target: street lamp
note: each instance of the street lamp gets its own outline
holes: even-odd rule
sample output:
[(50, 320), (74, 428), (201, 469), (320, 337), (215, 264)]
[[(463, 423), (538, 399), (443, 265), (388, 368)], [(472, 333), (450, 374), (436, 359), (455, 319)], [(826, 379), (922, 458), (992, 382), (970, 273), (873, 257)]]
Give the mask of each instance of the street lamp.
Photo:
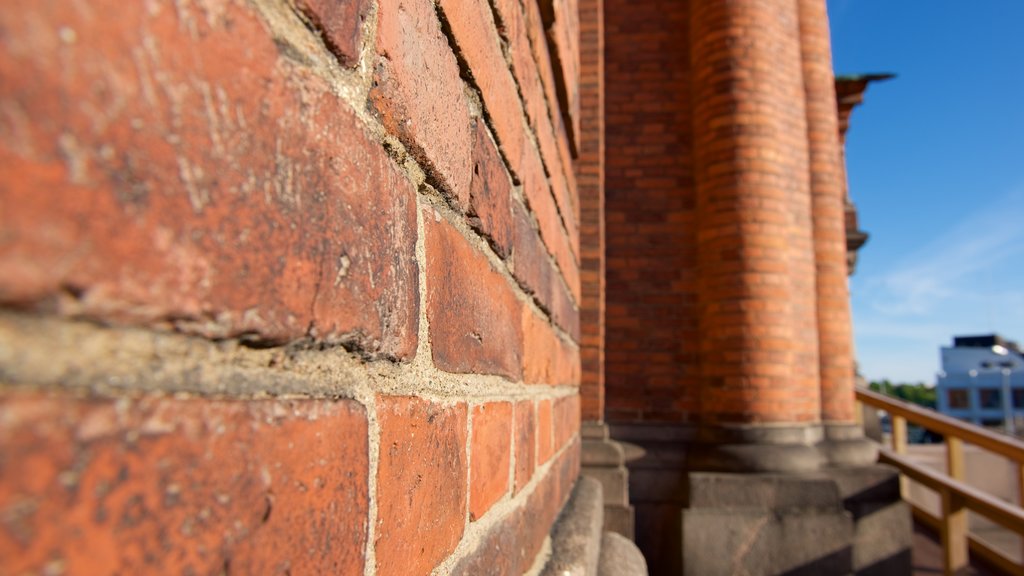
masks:
[[(1002, 379), (1002, 398), (1004, 422), (1004, 427), (1007, 433), (1011, 435), (1016, 435), (1015, 423), (1012, 412), (1012, 401), (1010, 387), (1010, 376), (1014, 363), (1008, 360), (1004, 360), (997, 363), (985, 361), (981, 363), (981, 367), (987, 369), (997, 366), (1001, 369)], [(992, 352), (1000, 356), (1008, 356), (1009, 352), (1005, 347), (997, 344), (991, 347)]]
[(977, 385), (977, 379), (978, 371), (974, 369), (969, 370), (969, 375), (971, 379), (971, 384), (968, 390), (968, 406), (971, 416), (972, 423), (976, 424), (980, 424), (981, 420), (979, 415), (981, 407), (977, 406), (976, 399), (979, 393)]

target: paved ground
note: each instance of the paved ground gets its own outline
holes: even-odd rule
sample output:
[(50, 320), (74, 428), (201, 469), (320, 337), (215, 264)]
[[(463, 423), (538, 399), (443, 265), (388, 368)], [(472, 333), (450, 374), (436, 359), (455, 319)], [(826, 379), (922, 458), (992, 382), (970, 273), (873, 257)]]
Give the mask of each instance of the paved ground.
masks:
[[(926, 529), (919, 526), (915, 522), (915, 530), (913, 542), (912, 564), (913, 562), (912, 576), (931, 576), (943, 574), (942, 557), (942, 549), (936, 536)], [(971, 565), (957, 576), (999, 576), (1000, 572), (995, 572), (983, 566)]]

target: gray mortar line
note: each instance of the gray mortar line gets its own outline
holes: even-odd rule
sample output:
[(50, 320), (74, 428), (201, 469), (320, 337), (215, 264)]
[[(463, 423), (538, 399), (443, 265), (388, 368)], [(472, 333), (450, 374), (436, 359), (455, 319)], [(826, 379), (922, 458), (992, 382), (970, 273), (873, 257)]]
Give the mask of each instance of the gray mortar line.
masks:
[(437, 370), (426, 359), (419, 364), (396, 364), (385, 361), (367, 363), (341, 348), (319, 351), (287, 348), (251, 349), (233, 341), (212, 342), (204, 338), (137, 327), (102, 327), (88, 321), (0, 310), (0, 381), (18, 387), (87, 389), (95, 396), (117, 397), (148, 392), (242, 399), (279, 397), (302, 398), (351, 398), (364, 387), (376, 393), (414, 396), (449, 405), (473, 399), (480, 401), (569, 396), (577, 393), (577, 385), (528, 385), (492, 375), (454, 374)]

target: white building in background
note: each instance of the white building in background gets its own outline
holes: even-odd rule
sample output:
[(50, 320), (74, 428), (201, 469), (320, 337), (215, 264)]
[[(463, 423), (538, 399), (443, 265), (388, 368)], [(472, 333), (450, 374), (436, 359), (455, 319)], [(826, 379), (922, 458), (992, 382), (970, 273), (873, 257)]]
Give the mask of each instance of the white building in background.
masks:
[[(1013, 421), (1024, 421), (1024, 354), (1017, 343), (1007, 340), (996, 334), (973, 336), (956, 336), (952, 347), (941, 347), (942, 372), (937, 380), (937, 407), (941, 413), (985, 426), (1002, 426), (1008, 415), (1011, 419), (1010, 431), (1021, 427), (1013, 425)], [(1003, 402), (1009, 399), (1009, 405)]]

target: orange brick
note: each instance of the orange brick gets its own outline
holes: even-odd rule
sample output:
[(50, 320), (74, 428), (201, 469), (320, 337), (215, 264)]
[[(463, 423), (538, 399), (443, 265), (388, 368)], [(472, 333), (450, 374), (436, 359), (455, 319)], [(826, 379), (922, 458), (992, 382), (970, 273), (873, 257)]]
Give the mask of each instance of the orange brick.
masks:
[(7, 392), (0, 399), (0, 447), (4, 464), (0, 471), (0, 509), (7, 510), (0, 538), (5, 573), (48, 573), (56, 563), (68, 574), (209, 574), (231, 569), (246, 574), (274, 574), (286, 566), (295, 573), (363, 573), (368, 517), (368, 446), (366, 414), (362, 406), (350, 400), (233, 400), (145, 398), (81, 399), (65, 393)]
[(531, 400), (518, 402), (515, 406), (515, 444), (516, 460), (515, 465), (514, 492), (518, 493), (530, 480), (537, 462), (537, 447), (536, 418), (534, 405)]
[(504, 402), (494, 402), (475, 407), (472, 412), (472, 430), (470, 484), (470, 519), (475, 520), (483, 516), (492, 505), (509, 491), (509, 467), (512, 445), (512, 404)]
[(553, 431), (552, 402), (553, 401), (549, 400), (538, 401), (537, 408), (537, 460), (538, 464), (545, 464), (554, 452)]
[(467, 413), (465, 404), (446, 407), (418, 398), (377, 396), (377, 415), (380, 426), (380, 459), (377, 472), (377, 497), (378, 509), (376, 549), (377, 573), (383, 575), (428, 575), (437, 564), (453, 551), (463, 535), (467, 500), (467, 465), (465, 452), (467, 443)]
[(458, 373), (482, 373), (502, 375), (514, 380), (520, 379), (522, 372), (522, 327), (511, 319), (521, 316), (521, 306), (505, 278), (492, 268), (487, 258), (473, 248), (459, 232), (431, 209), (424, 212), (426, 233), (427, 313), (434, 364), (440, 369)]
[(441, 189), (463, 210), (468, 206), (472, 168), (473, 127), (457, 62), (440, 27), (432, 0), (381, 0), (378, 7), (377, 51), (381, 58), (374, 75), (374, 85), (370, 92), (370, 100), (386, 128), (406, 145), (440, 185)]
[[(305, 337), (349, 342), (370, 356), (408, 359), (415, 352), (418, 312), (414, 189), (354, 113), (322, 79), (282, 55), (261, 16), (246, 3), (217, 2), (217, 17), (205, 18), (195, 6), (180, 12), (195, 28), (183, 25), (176, 10), (149, 11), (144, 4), (97, 0), (88, 11), (67, 11), (47, 3), (20, 2), (0, 12), (5, 46), (37, 46), (30, 51), (0, 50), (0, 98), (29, 119), (19, 137), (0, 142), (0, 201), (4, 248), (0, 257), (0, 301), (30, 306), (71, 298), (77, 314), (115, 323), (172, 325), (178, 331), (214, 338), (243, 337), (258, 344), (277, 344)], [(56, 36), (60, 29), (75, 31), (74, 58), (66, 58), (68, 47)], [(174, 86), (173, 95), (155, 86), (157, 76), (164, 86)], [(168, 49), (148, 50), (152, 42)]]
[(522, 307), (523, 360), (523, 381), (529, 384), (569, 385), (578, 386), (580, 375), (580, 361), (578, 348), (571, 346), (560, 338), (546, 321), (533, 312), (529, 307)]

